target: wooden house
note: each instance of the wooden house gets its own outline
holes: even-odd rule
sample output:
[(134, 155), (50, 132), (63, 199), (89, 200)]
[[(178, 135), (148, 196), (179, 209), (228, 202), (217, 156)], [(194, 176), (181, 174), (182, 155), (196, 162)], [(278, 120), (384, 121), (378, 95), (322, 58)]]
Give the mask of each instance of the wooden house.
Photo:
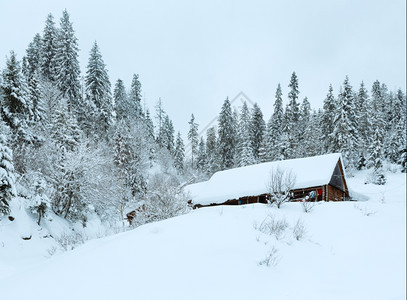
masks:
[(279, 169), (294, 175), (295, 179), (293, 186), (290, 193), (292, 201), (302, 201), (306, 199), (308, 201), (343, 201), (349, 198), (349, 193), (341, 155), (337, 153), (325, 155), (280, 161), (269, 162), (238, 168), (217, 172), (207, 181), (186, 186), (185, 189), (190, 195), (190, 201), (194, 207), (198, 207), (218, 205), (235, 205), (255, 203), (267, 203), (270, 197), (267, 185), (270, 180), (270, 174), (275, 170)]

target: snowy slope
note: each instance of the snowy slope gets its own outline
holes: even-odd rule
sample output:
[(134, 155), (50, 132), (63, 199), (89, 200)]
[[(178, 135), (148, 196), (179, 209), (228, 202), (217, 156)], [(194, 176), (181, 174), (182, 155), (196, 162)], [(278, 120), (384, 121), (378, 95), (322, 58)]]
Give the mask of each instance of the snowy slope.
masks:
[[(288, 203), (279, 210), (260, 204), (243, 206), (213, 207), (196, 210), (187, 215), (143, 226), (133, 230), (113, 236), (88, 242), (75, 250), (58, 255), (8, 276), (0, 276), (0, 299), (261, 299), (405, 299), (406, 259), (406, 221), (405, 174), (388, 174), (388, 184), (384, 186), (363, 185), (364, 173), (348, 182), (356, 192), (367, 194), (370, 198), (366, 202), (318, 203), (310, 213), (302, 213), (301, 203)], [(265, 234), (256, 229), (266, 217), (271, 215), (278, 220), (286, 219), (289, 226), (279, 238)], [(292, 236), (292, 228), (299, 218), (307, 230), (306, 236), (298, 241)], [(274, 266), (258, 265), (273, 247), (277, 250), (278, 263)], [(0, 257), (0, 262), (8, 260), (4, 257)]]

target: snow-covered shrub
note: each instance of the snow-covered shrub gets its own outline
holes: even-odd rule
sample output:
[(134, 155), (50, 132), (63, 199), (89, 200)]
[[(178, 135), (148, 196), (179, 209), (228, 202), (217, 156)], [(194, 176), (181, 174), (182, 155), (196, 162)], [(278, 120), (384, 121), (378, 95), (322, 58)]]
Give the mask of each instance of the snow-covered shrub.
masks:
[(303, 212), (307, 213), (312, 211), (312, 210), (314, 207), (316, 203), (314, 202), (306, 201), (305, 198), (302, 202), (302, 206)]
[(145, 203), (146, 207), (144, 214), (147, 222), (158, 221), (186, 213), (189, 209), (187, 203), (187, 196), (179, 185), (177, 179), (171, 176), (162, 174), (155, 174), (149, 181), (147, 192), (145, 196)]
[(81, 233), (77, 232), (73, 232), (69, 234), (67, 233), (62, 233), (56, 240), (63, 250), (67, 251), (68, 250), (72, 250), (85, 242), (85, 238), (84, 237)]
[(264, 259), (259, 262), (259, 265), (266, 265), (267, 267), (272, 266), (276, 266), (279, 260), (279, 258), (277, 255), (278, 250), (273, 246)]
[(290, 196), (291, 196), (290, 192), (295, 184), (296, 178), (294, 174), (290, 171), (283, 170), (279, 168), (271, 170), (268, 181), (267, 181), (266, 185), (268, 192), (270, 195), (270, 201), (271, 205), (276, 205), (279, 209), (283, 203), (290, 201)]
[(366, 178), (365, 180), (365, 184), (372, 183), (370, 184), (383, 185), (386, 183), (386, 177), (382, 169), (382, 168), (376, 170), (375, 169), (368, 173)]
[(31, 194), (28, 199), (28, 206), (32, 213), (37, 215), (38, 219), (37, 224), (39, 225), (41, 224), (41, 220), (46, 214), (51, 205), (51, 202), (49, 198), (46, 193), (50, 188), (45, 180), (42, 175), (38, 172), (31, 172), (26, 175), (27, 182), (32, 189)]
[(300, 219), (298, 219), (293, 229), (293, 235), (296, 240), (301, 240), (304, 236), (306, 232), (306, 231), (305, 227), (303, 223)]
[(288, 222), (284, 219), (277, 219), (272, 215), (268, 215), (257, 227), (255, 224), (255, 229), (256, 229), (265, 234), (269, 235), (273, 235), (277, 238), (275, 239), (280, 239), (282, 236), (284, 232), (288, 227)]

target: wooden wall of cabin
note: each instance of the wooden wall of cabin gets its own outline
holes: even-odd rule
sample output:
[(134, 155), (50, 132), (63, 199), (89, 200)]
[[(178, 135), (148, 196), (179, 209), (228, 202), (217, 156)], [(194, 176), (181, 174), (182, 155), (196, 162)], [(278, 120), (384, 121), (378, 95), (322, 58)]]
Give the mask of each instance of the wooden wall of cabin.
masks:
[(327, 185), (326, 187), (327, 193), (326, 197), (326, 201), (344, 201), (345, 199), (345, 192), (342, 191), (330, 185)]

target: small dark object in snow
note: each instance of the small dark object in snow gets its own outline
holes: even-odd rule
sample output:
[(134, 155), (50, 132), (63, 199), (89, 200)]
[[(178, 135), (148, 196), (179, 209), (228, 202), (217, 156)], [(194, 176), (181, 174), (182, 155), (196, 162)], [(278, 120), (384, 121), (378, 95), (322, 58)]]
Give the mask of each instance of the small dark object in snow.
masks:
[(8, 218), (10, 221), (14, 221), (15, 218), (11, 216), (10, 216)]
[(30, 240), (32, 236), (31, 234), (29, 237), (22, 237), (23, 240)]

